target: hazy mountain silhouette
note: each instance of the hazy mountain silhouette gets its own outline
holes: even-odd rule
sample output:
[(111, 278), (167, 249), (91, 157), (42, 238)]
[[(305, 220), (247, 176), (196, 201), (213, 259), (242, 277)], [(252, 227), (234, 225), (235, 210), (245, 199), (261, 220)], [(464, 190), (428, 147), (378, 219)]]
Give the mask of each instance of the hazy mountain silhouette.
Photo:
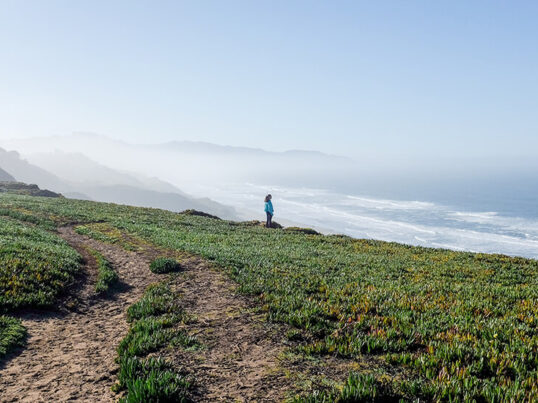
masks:
[(0, 169), (0, 181), (15, 181), (15, 178), (1, 168)]
[(49, 189), (61, 193), (68, 191), (72, 191), (73, 189), (56, 176), (43, 169), (31, 164), (27, 161), (21, 158), (20, 154), (15, 151), (7, 151), (1, 148), (0, 149), (0, 166), (8, 172), (19, 181), (30, 184), (36, 184), (43, 188)]
[(122, 185), (135, 187), (160, 192), (180, 194), (184, 196), (188, 195), (173, 185), (154, 177), (146, 177), (139, 174), (118, 171), (101, 164), (89, 158), (82, 153), (70, 153), (57, 150), (49, 153), (39, 153), (28, 155), (28, 161), (67, 181), (71, 182), (84, 183), (85, 186), (92, 185)]
[(319, 161), (319, 160), (330, 161), (337, 163), (351, 162), (350, 158), (323, 153), (318, 151), (298, 150), (291, 150), (280, 152), (269, 151), (257, 148), (222, 145), (199, 141), (176, 141), (153, 144), (131, 144), (123, 141), (112, 139), (106, 136), (90, 133), (81, 132), (70, 135), (41, 137), (22, 139), (0, 140), (0, 145), (14, 149), (23, 150), (25, 155), (36, 153), (59, 151), (74, 153), (82, 153), (97, 161), (102, 162), (92, 154), (97, 150), (106, 154), (120, 150), (132, 152), (136, 150), (151, 151), (158, 151), (168, 153), (195, 154), (213, 156), (231, 156), (279, 158), (287, 159), (301, 157)]
[(210, 213), (226, 219), (238, 219), (234, 209), (215, 202), (209, 199), (194, 198), (175, 193), (167, 193), (159, 192), (123, 185), (115, 185), (113, 186), (90, 186), (81, 188), (84, 193), (88, 195), (94, 200), (105, 202), (110, 202), (142, 207), (151, 207), (160, 208), (173, 211), (181, 211), (191, 209), (198, 210)]
[(117, 203), (145, 207), (163, 208), (173, 211), (182, 211), (188, 209), (200, 210), (226, 218), (233, 219), (237, 218), (235, 210), (206, 198), (193, 198), (172, 185), (154, 178), (138, 178), (133, 175), (117, 171), (97, 163), (82, 155), (59, 153), (51, 155), (40, 155), (36, 159), (53, 168), (55, 173), (62, 174), (62, 178), (44, 169), (21, 158), (20, 154), (15, 151), (6, 151), (0, 148), (0, 164), (22, 182), (36, 184), (40, 186), (62, 194), (67, 197)]
[[(347, 158), (311, 151), (293, 150), (282, 152), (274, 152), (253, 148), (217, 145), (203, 142), (177, 141), (160, 144), (131, 144), (95, 134), (80, 133), (72, 135), (12, 140), (0, 140), (0, 144), (19, 150), (29, 157), (37, 153), (50, 153), (59, 150), (66, 153), (81, 153), (103, 165), (121, 172), (129, 171), (157, 177), (174, 185), (192, 191), (198, 188), (230, 182), (287, 183), (292, 180), (295, 185), (304, 186), (309, 178), (339, 177), (344, 173), (351, 171), (355, 162)], [(161, 189), (161, 191), (174, 191)]]

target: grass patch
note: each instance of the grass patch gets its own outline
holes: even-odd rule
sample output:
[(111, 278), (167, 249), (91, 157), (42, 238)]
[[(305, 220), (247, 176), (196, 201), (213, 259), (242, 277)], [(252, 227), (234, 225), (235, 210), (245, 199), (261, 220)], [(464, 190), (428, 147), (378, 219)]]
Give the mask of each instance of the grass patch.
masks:
[(141, 319), (161, 316), (167, 314), (183, 315), (182, 309), (179, 304), (179, 298), (170, 289), (166, 284), (159, 283), (151, 285), (147, 288), (143, 296), (140, 300), (129, 307), (127, 311), (127, 317), (129, 322), (133, 322)]
[(73, 282), (75, 274), (80, 270), (81, 256), (58, 236), (35, 226), (10, 219), (1, 219), (0, 224), (0, 312), (16, 308), (36, 306), (40, 307), (52, 305), (61, 292)]
[(16, 220), (33, 224), (47, 230), (52, 230), (56, 228), (54, 221), (50, 219), (37, 216), (29, 212), (18, 210), (12, 210), (4, 208), (0, 208), (0, 216), (10, 217)]
[(367, 402), (398, 402), (400, 398), (391, 392), (390, 388), (376, 380), (374, 376), (370, 374), (351, 373), (345, 383), (342, 385), (321, 391), (314, 391), (307, 395), (294, 398), (290, 403), (344, 403)]
[(119, 277), (117, 273), (114, 269), (111, 263), (101, 254), (95, 250), (91, 250), (90, 253), (95, 257), (97, 265), (98, 273), (97, 279), (95, 287), (96, 292), (101, 293), (105, 293), (109, 291), (111, 287), (115, 285), (118, 281)]
[[(125, 390), (127, 395), (120, 401), (129, 402), (137, 402), (156, 401), (165, 402), (188, 401), (188, 394), (191, 384), (187, 377), (162, 358), (157, 358), (153, 356), (163, 349), (176, 347), (191, 348), (197, 345), (197, 341), (176, 327), (188, 318), (178, 304), (178, 295), (173, 292), (167, 284), (161, 283), (149, 286), (142, 298), (128, 309), (128, 320), (131, 324), (127, 335), (121, 342), (118, 348), (118, 360), (120, 367), (116, 391)], [(150, 358), (149, 353), (154, 353)]]
[(26, 330), (19, 319), (3, 315), (0, 318), (0, 359), (16, 347), (20, 347), (25, 345), (26, 338), (27, 334)]
[(154, 273), (160, 274), (165, 273), (175, 272), (180, 270), (180, 266), (178, 262), (174, 259), (161, 257), (152, 261), (150, 265), (150, 270)]
[(137, 240), (126, 237), (126, 234), (107, 223), (90, 223), (83, 225), (76, 225), (75, 230), (78, 234), (87, 236), (105, 243), (120, 245), (123, 249), (130, 251), (136, 251), (140, 249)]
[(190, 381), (185, 377), (177, 373), (173, 367), (167, 362), (161, 358), (155, 358), (141, 359), (137, 357), (127, 357), (120, 360), (119, 382), (116, 387), (116, 390), (126, 390), (126, 396), (119, 401), (128, 403), (157, 402), (185, 402), (189, 401), (187, 392), (191, 386)]

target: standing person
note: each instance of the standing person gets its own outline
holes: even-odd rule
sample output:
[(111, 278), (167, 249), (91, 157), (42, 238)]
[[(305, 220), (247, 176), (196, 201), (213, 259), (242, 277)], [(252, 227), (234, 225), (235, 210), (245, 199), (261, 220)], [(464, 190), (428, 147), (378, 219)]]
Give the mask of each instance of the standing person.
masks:
[(272, 197), (269, 193), (265, 198), (265, 210), (267, 217), (266, 227), (271, 229), (272, 225), (272, 219), (274, 212), (273, 206), (271, 201)]

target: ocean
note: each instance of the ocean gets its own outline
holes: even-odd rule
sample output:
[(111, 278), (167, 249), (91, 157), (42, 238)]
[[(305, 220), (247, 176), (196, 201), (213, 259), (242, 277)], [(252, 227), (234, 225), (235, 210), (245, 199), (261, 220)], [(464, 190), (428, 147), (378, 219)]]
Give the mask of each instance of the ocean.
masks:
[[(464, 251), (495, 253), (533, 258), (538, 258), (538, 217), (534, 216), (528, 206), (533, 206), (526, 197), (519, 216), (517, 203), (499, 198), (494, 198), (495, 204), (486, 194), (481, 201), (478, 197), (462, 198), (461, 202), (447, 203), (428, 200), (411, 200), (382, 198), (369, 195), (338, 192), (332, 189), (288, 187), (271, 185), (227, 183), (210, 189), (198, 188), (195, 193), (210, 194), (214, 200), (233, 206), (247, 219), (264, 219), (263, 198), (267, 192), (272, 194), (275, 211), (275, 220), (317, 229), (325, 233), (337, 233), (356, 237), (398, 242), (405, 244)], [(495, 207), (504, 206), (496, 211), (479, 207)]]

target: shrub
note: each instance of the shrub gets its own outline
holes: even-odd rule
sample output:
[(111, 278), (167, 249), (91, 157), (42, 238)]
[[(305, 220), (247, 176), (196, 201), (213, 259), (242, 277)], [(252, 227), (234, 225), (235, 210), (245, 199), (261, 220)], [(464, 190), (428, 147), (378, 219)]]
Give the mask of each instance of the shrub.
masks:
[(179, 263), (174, 259), (161, 257), (156, 259), (152, 262), (150, 266), (150, 270), (154, 273), (160, 274), (178, 271), (180, 267)]

